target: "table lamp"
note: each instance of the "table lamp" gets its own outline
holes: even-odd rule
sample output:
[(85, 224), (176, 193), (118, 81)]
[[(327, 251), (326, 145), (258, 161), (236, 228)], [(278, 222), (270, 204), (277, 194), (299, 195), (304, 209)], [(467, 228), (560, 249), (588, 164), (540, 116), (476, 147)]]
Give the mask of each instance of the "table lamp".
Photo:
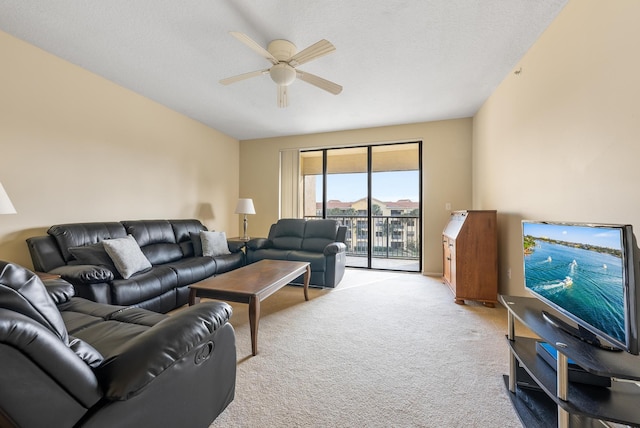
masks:
[(243, 231), (244, 233), (242, 239), (240, 240), (247, 241), (250, 239), (247, 233), (247, 214), (255, 214), (255, 211), (252, 199), (248, 198), (239, 198), (237, 204), (235, 211), (236, 214), (244, 214)]
[(0, 214), (15, 214), (16, 211), (10, 199), (0, 182)]

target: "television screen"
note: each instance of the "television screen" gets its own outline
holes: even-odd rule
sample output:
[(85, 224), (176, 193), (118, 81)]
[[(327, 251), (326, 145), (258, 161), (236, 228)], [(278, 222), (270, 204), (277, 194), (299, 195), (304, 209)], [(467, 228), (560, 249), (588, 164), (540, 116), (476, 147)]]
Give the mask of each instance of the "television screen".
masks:
[(636, 333), (630, 324), (635, 324), (635, 303), (630, 304), (630, 298), (635, 295), (633, 256), (633, 237), (630, 226), (556, 223), (523, 221), (524, 276), (526, 288), (582, 327), (617, 347), (637, 353)]

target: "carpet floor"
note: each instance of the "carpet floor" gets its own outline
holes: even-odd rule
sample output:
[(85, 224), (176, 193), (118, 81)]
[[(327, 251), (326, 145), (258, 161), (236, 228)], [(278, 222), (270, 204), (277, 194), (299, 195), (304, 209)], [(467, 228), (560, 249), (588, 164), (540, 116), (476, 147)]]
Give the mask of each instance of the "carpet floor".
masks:
[(238, 366), (235, 401), (212, 423), (211, 428), (226, 427), (522, 427), (502, 381), (502, 375), (508, 373), (508, 352), (505, 340), (507, 313), (503, 307), (488, 308), (478, 303), (457, 306), (449, 289), (438, 279), (415, 274), (347, 269), (344, 279), (336, 289), (310, 289), (310, 300), (305, 303), (302, 287), (287, 286), (262, 302), (257, 356), (251, 356), (251, 348), (247, 305), (232, 303), (234, 311), (231, 322), (236, 332)]

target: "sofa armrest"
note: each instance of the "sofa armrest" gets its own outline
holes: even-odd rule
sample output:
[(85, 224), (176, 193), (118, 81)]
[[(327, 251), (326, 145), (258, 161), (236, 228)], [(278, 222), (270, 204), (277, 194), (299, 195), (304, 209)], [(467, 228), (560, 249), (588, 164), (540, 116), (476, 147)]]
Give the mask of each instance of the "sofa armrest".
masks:
[(46, 288), (48, 294), (53, 300), (56, 305), (60, 305), (69, 301), (75, 295), (75, 291), (72, 285), (67, 281), (61, 278), (57, 278), (53, 279), (43, 279), (42, 281)]
[[(170, 316), (124, 344), (114, 352), (115, 356), (106, 361), (95, 370), (107, 397), (113, 400), (126, 400), (138, 394), (150, 383), (195, 348), (203, 344), (205, 340), (226, 324), (232, 313), (232, 307), (222, 302), (203, 302)], [(193, 364), (199, 364), (210, 356), (216, 343), (211, 343), (211, 349), (203, 349), (202, 360), (196, 359)]]
[(64, 265), (47, 272), (59, 275), (65, 280), (73, 284), (94, 284), (107, 282), (114, 279), (114, 275), (112, 271), (104, 267), (95, 265)]
[(271, 242), (269, 239), (265, 238), (253, 238), (246, 243), (247, 248), (251, 250), (256, 250), (270, 248), (271, 246)]
[(324, 250), (324, 255), (327, 256), (334, 255), (342, 252), (346, 252), (346, 246), (344, 243), (340, 242), (335, 242), (326, 246)]
[(227, 241), (228, 247), (230, 252), (232, 253), (236, 253), (241, 252), (245, 245), (245, 242), (241, 241)]
[(43, 236), (37, 236), (26, 239), (27, 244), (35, 270), (43, 272), (47, 272), (55, 268), (66, 264), (54, 237), (48, 235)]

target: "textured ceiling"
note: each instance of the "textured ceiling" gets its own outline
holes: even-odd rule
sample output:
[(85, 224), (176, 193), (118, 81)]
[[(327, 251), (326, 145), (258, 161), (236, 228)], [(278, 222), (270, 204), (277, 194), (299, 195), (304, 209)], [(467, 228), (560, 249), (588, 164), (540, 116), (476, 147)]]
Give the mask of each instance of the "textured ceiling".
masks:
[[(558, 14), (568, 0), (133, 0), (0, 0), (0, 29), (30, 43), (240, 140), (450, 119), (472, 116)], [(301, 50), (323, 38), (333, 42), (337, 51), (298, 67), (344, 86), (343, 92), (336, 96), (301, 81), (295, 81), (289, 88), (289, 108), (276, 107), (276, 85), (266, 75), (224, 86), (217, 82), (222, 78), (270, 67), (269, 63), (230, 35), (229, 31), (243, 32), (264, 47), (273, 39), (289, 39)]]

